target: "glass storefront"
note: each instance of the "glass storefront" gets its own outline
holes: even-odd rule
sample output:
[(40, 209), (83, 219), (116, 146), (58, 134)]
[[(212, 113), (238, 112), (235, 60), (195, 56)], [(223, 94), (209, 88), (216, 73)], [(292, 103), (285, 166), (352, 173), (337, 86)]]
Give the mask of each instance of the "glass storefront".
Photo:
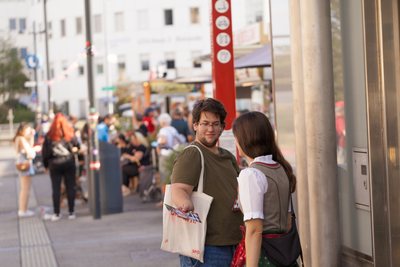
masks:
[[(397, 252), (400, 248), (400, 214), (398, 210), (400, 199), (398, 191), (400, 187), (400, 115), (400, 51), (399, 0), (366, 1), (362, 0), (331, 0), (331, 15), (333, 66), (335, 108), (338, 196), (338, 200), (341, 255), (342, 266), (399, 266), (400, 256)], [(273, 53), (273, 90), (278, 138), (279, 143), (285, 154), (296, 167), (294, 152), (297, 147), (295, 143), (294, 125), (299, 117), (293, 117), (293, 82), (296, 73), (291, 73), (290, 61), (296, 60), (297, 54), (292, 54), (289, 32), (290, 8), (291, 1), (270, 0)]]

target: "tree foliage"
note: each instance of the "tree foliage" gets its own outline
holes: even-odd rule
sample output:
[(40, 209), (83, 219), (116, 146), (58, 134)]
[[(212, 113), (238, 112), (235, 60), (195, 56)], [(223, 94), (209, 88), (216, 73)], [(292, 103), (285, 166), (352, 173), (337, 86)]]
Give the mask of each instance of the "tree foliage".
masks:
[(29, 88), (25, 88), (24, 84), (28, 79), (28, 78), (23, 71), (23, 66), (21, 61), (18, 55), (18, 50), (12, 46), (8, 40), (0, 39), (0, 100), (3, 102), (9, 99), (14, 99), (20, 94), (25, 94), (30, 93)]
[(26, 121), (33, 121), (34, 117), (34, 113), (26, 106), (18, 101), (19, 96), (23, 94), (30, 94), (30, 89), (24, 87), (24, 84), (28, 79), (23, 70), (23, 65), (19, 57), (17, 48), (13, 47), (10, 41), (2, 39), (0, 39), (0, 123), (4, 123), (8, 122), (7, 118), (8, 112), (11, 108), (13, 110), (15, 122)]
[(33, 111), (32, 111), (26, 106), (15, 99), (10, 99), (0, 105), (0, 124), (3, 124), (8, 123), (8, 112), (10, 109), (13, 110), (13, 114), (14, 118), (13, 121), (18, 123), (23, 121), (28, 122), (33, 122), (35, 117), (35, 115)]

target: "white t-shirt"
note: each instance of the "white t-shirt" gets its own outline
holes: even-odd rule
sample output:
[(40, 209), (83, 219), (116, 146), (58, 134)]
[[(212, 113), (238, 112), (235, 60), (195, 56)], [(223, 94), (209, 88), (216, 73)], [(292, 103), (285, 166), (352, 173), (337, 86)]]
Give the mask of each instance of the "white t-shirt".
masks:
[(180, 144), (185, 142), (185, 138), (181, 135), (178, 132), (175, 128), (171, 126), (167, 126), (160, 129), (158, 134), (157, 136), (159, 140), (162, 136), (164, 138), (166, 143), (162, 144), (165, 146), (169, 148), (173, 148), (176, 144)]
[[(238, 178), (239, 203), (242, 211), (244, 215), (244, 221), (252, 219), (264, 219), (263, 207), (264, 205), (264, 195), (267, 191), (268, 187), (268, 182), (264, 174), (258, 169), (249, 167), (241, 171)], [(256, 157), (252, 162), (260, 162), (270, 164), (276, 164), (276, 162), (272, 160), (272, 155), (266, 155), (264, 156)]]

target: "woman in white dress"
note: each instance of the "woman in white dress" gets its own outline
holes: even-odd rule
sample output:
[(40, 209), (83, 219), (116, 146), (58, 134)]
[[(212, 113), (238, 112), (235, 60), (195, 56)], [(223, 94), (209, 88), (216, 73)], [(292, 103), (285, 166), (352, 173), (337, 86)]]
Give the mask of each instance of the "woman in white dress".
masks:
[(29, 167), (25, 170), (18, 170), (19, 175), (20, 179), (20, 186), (18, 208), (18, 217), (26, 217), (33, 216), (34, 212), (28, 209), (29, 194), (31, 186), (31, 177), (34, 173), (32, 162), (32, 160), (35, 156), (35, 152), (33, 146), (34, 130), (29, 125), (25, 123), (21, 123), (18, 128), (15, 136), (13, 140), (14, 142), (15, 148), (17, 155), (17, 163), (19, 162), (30, 161)]

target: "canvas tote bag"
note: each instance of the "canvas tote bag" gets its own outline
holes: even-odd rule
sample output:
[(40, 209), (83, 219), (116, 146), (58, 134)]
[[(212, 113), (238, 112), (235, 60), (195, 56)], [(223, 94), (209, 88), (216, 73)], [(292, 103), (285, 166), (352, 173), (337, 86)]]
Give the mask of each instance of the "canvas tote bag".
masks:
[(201, 171), (197, 191), (192, 192), (191, 198), (194, 208), (193, 212), (184, 213), (183, 211), (177, 210), (171, 202), (171, 185), (167, 185), (164, 198), (163, 213), (163, 236), (161, 245), (161, 249), (170, 252), (188, 256), (203, 262), (204, 251), (207, 226), (207, 217), (213, 198), (203, 192), (204, 166), (204, 158), (200, 148), (194, 145), (188, 145), (185, 149), (189, 147), (196, 147), (200, 153), (201, 157)]

